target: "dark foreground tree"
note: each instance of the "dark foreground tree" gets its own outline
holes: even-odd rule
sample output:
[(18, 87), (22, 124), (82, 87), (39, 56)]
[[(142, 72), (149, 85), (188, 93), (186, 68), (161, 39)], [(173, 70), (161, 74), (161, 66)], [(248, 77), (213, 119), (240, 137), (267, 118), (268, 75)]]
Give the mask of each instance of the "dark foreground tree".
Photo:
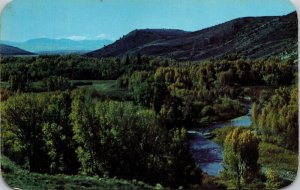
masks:
[(129, 102), (105, 101), (98, 101), (94, 99), (86, 92), (77, 91), (72, 103), (72, 109), (70, 117), (72, 122), (74, 134), (74, 140), (78, 143), (77, 154), (79, 160), (81, 164), (81, 171), (85, 173), (92, 174), (114, 176), (126, 179), (138, 179), (153, 184), (159, 183), (165, 186), (173, 187), (184, 186), (201, 183), (201, 171), (197, 169), (189, 152), (188, 142), (185, 129), (177, 129), (173, 131), (168, 131), (166, 127), (157, 125), (155, 111), (136, 106)]
[[(4, 143), (5, 148), (4, 150), (6, 154), (18, 152), (22, 155), (28, 158), (29, 166), (29, 170), (37, 172), (42, 171), (39, 159), (42, 158), (43, 152), (41, 148), (42, 139), (40, 138), (42, 131), (41, 127), (43, 122), (43, 99), (39, 97), (32, 94), (23, 94), (21, 95), (17, 95), (13, 97), (8, 99), (1, 107), (2, 118), (2, 122), (1, 126), (3, 131), (2, 138)], [(7, 150), (8, 147), (11, 147), (16, 150)], [(15, 144), (10, 144), (15, 142)]]
[(1, 140), (3, 144), (3, 153), (19, 164), (27, 167), (31, 172), (52, 173), (76, 173), (78, 169), (78, 164), (74, 148), (75, 144), (73, 139), (72, 129), (70, 125), (69, 119), (71, 99), (67, 92), (58, 92), (60, 93), (22, 94), (17, 94), (1, 104)]

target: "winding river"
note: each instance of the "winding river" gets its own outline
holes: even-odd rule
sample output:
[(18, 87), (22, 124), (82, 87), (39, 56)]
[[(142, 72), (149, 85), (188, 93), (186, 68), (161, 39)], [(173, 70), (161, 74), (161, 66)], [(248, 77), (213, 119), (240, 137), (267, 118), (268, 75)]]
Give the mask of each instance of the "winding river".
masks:
[(214, 176), (218, 176), (220, 171), (223, 170), (223, 152), (222, 147), (209, 139), (205, 138), (203, 134), (210, 132), (214, 129), (219, 128), (230, 126), (238, 126), (245, 127), (250, 126), (251, 122), (251, 103), (249, 102), (245, 104), (248, 109), (247, 115), (241, 116), (228, 121), (222, 122), (213, 123), (202, 129), (192, 129), (188, 131), (190, 143), (190, 151), (192, 155), (195, 160), (197, 166), (210, 175)]

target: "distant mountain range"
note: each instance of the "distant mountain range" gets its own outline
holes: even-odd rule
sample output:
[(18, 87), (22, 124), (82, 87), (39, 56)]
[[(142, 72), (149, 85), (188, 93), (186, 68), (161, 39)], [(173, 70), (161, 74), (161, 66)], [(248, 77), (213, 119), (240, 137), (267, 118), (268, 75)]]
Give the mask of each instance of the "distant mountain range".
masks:
[(0, 44), (0, 55), (33, 55), (33, 53), (29, 52), (19, 48), (3, 44)]
[(151, 56), (160, 56), (172, 58), (178, 60), (199, 60), (220, 57), (235, 53), (251, 58), (258, 58), (281, 54), (282, 52), (297, 51), (297, 38), (298, 28), (296, 11), (292, 13), (284, 16), (250, 17), (240, 18), (218, 25), (205, 29), (193, 32), (188, 32), (179, 30), (157, 29), (149, 29), (135, 30), (126, 35), (112, 44), (95, 51), (86, 54), (86, 56), (99, 58), (106, 57), (122, 57), (128, 55), (145, 54)]
[(113, 42), (110, 40), (105, 39), (103, 40), (82, 40), (78, 41), (67, 39), (58, 39), (40, 38), (36, 38), (38, 39), (33, 39), (23, 42), (22, 42), (0, 41), (1, 44), (4, 44), (20, 48), (31, 52), (38, 53), (44, 53), (48, 54), (59, 53), (65, 54), (71, 52), (73, 53), (78, 52), (88, 52), (97, 49), (101, 48), (105, 45), (111, 44)]

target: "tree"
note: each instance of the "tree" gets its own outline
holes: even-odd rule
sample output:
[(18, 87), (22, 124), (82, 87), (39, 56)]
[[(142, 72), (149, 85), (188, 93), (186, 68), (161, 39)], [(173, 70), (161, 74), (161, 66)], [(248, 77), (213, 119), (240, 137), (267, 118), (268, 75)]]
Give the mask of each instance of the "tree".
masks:
[(160, 112), (161, 108), (165, 101), (166, 97), (168, 97), (170, 93), (169, 92), (167, 86), (165, 82), (163, 71), (163, 69), (158, 69), (155, 74), (154, 76), (153, 89), (153, 101), (152, 106), (155, 111), (158, 114)]
[[(45, 152), (42, 148), (43, 143), (42, 134), (42, 127), (44, 120), (44, 106), (45, 102), (43, 97), (32, 94), (19, 94), (12, 97), (7, 100), (2, 107), (1, 114), (3, 121), (2, 120), (3, 130), (10, 133), (10, 134), (14, 134), (16, 144), (20, 144), (22, 150), (27, 158), (29, 163), (29, 170), (33, 172), (41, 172), (45, 171), (47, 164), (42, 162)], [(8, 154), (12, 154), (14, 146), (13, 144), (6, 144), (9, 146), (4, 149), (11, 149), (9, 150), (5, 150)], [(3, 136), (3, 143), (9, 143), (8, 136)]]
[(296, 87), (291, 88), (283, 87), (276, 90), (274, 95), (261, 94), (258, 103), (257, 101), (257, 106), (253, 107), (256, 112), (252, 117), (256, 115), (257, 119), (254, 120), (259, 129), (259, 133), (262, 134), (262, 140), (265, 141), (275, 143), (280, 146), (283, 146), (293, 150), (298, 150), (298, 88)]
[(41, 94), (18, 94), (9, 98), (1, 107), (2, 125), (2, 141), (4, 145), (4, 154), (8, 156), (21, 165), (25, 165), (28, 163), (29, 170), (33, 172), (64, 173), (77, 173), (78, 169), (78, 164), (75, 152), (75, 148), (72, 131), (69, 121), (71, 99), (68, 93), (64, 92), (65, 93)]
[(49, 77), (43, 80), (43, 84), (47, 91), (64, 90), (69, 89), (71, 88), (71, 84), (68, 78), (62, 77), (50, 76), (52, 77)]
[(139, 52), (137, 55), (137, 62), (139, 65), (142, 64), (142, 60), (141, 55)]
[(258, 130), (257, 127), (258, 112), (257, 104), (255, 102), (252, 104), (251, 117), (255, 126), (255, 129)]
[(133, 105), (132, 102), (102, 101), (93, 100), (88, 92), (84, 92), (76, 91), (72, 104), (71, 118), (74, 134), (74, 139), (78, 144), (77, 152), (78, 158), (81, 164), (81, 170), (86, 173), (101, 175), (115, 176), (126, 179), (137, 179), (154, 184), (158, 182), (168, 186), (187, 185), (191, 183), (201, 183), (201, 171), (197, 170), (193, 160), (189, 152), (188, 142), (185, 129), (169, 131), (164, 128), (159, 126), (155, 112), (152, 110)]
[(100, 140), (99, 131), (101, 127), (95, 115), (95, 105), (92, 98), (91, 93), (93, 92), (83, 89), (85, 90), (80, 90), (74, 91), (74, 95), (71, 107), (71, 112), (70, 117), (73, 131), (74, 135), (73, 138), (78, 144), (76, 151), (78, 159), (81, 164), (81, 171), (85, 173), (92, 174), (102, 174), (101, 166), (99, 160), (98, 160), (100, 152), (99, 145)]
[(152, 85), (153, 81), (153, 80), (149, 73), (144, 71), (138, 71), (136, 72), (135, 72), (131, 75), (129, 83), (129, 90), (130, 88), (133, 92), (133, 95), (135, 102), (136, 103), (143, 106), (150, 107), (152, 101), (153, 89)]
[(130, 59), (128, 53), (126, 56), (125, 65), (129, 65), (130, 63)]
[(259, 157), (258, 148), (259, 142), (257, 138), (252, 134), (250, 130), (243, 130), (239, 128), (236, 128), (227, 135), (225, 139), (224, 146), (224, 163), (225, 173), (227, 177), (228, 175), (229, 182), (233, 188), (240, 189), (244, 186), (249, 185), (256, 177), (259, 170), (259, 166), (257, 162)]
[(176, 128), (172, 134), (171, 132), (171, 145), (170, 143), (171, 151), (171, 155), (170, 155), (168, 163), (166, 167), (169, 165), (171, 171), (167, 172), (170, 177), (171, 181), (173, 179), (172, 184), (178, 184), (178, 185), (182, 184), (187, 183), (186, 185), (194, 184), (198, 184), (201, 183), (202, 179), (202, 173), (201, 169), (196, 168), (195, 165), (194, 161), (190, 155), (189, 151), (189, 147), (186, 130), (185, 128)]
[(233, 79), (233, 73), (232, 69), (227, 70), (229, 71), (224, 71), (219, 73), (218, 76), (218, 81), (219, 81), (221, 85), (230, 85), (232, 83)]
[(47, 102), (44, 109), (45, 117), (45, 122), (42, 126), (42, 135), (41, 137), (45, 143), (45, 148), (49, 157), (50, 162), (49, 171), (52, 173), (63, 173), (72, 174), (77, 173), (79, 165), (75, 151), (76, 143), (73, 139), (73, 135), (72, 128), (70, 122), (69, 116), (71, 111), (71, 98), (69, 92), (56, 92), (58, 93), (51, 94), (49, 98), (47, 98)]

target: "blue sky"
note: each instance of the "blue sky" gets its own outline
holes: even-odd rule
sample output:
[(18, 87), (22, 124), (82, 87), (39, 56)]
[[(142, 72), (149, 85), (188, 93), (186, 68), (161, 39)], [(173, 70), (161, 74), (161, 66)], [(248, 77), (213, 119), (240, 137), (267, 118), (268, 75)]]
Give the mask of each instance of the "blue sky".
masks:
[(93, 39), (110, 39), (115, 40), (135, 29), (152, 28), (161, 28), (180, 29), (188, 31), (194, 31), (225, 22), (235, 18), (249, 16), (262, 16), (285, 15), (295, 10), (294, 6), (287, 0), (13, 0), (4, 10), (1, 16), (1, 28), (0, 36), (1, 40), (18, 41), (25, 41), (29, 39), (45, 37), (48, 38), (67, 38), (76, 40)]

